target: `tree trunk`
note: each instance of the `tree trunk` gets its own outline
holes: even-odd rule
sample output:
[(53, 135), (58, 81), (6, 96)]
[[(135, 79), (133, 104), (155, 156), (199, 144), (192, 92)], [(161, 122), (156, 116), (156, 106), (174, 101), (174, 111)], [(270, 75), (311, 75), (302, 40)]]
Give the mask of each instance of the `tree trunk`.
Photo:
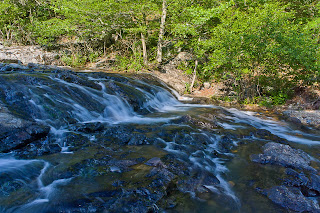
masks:
[(193, 90), (193, 88), (196, 78), (196, 73), (198, 72), (196, 72), (198, 64), (198, 60), (196, 60), (195, 63), (194, 73), (192, 82), (190, 88), (190, 92), (194, 91)]
[(143, 33), (141, 33), (141, 39), (143, 50), (143, 59), (144, 65), (147, 65), (148, 61), (147, 56), (147, 51), (145, 37)]
[(162, 11), (161, 21), (160, 25), (160, 29), (158, 42), (157, 49), (157, 56), (156, 60), (160, 63), (162, 62), (162, 45), (164, 34), (165, 27), (165, 23), (167, 12), (167, 5), (166, 0), (163, 0)]

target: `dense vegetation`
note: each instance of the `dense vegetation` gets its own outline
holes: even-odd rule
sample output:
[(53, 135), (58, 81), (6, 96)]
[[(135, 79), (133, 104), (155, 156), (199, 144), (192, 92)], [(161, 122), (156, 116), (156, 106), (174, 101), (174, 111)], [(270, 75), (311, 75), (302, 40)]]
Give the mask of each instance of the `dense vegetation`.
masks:
[[(161, 64), (169, 60), (182, 50), (193, 54), (194, 61), (185, 66), (186, 72), (192, 73), (196, 61), (198, 79), (202, 81), (215, 80), (228, 80), (238, 95), (238, 100), (254, 102), (270, 101), (274, 104), (282, 104), (291, 94), (294, 87), (301, 85), (314, 85), (319, 82), (320, 70), (320, 53), (319, 49), (320, 21), (320, 1), (303, 0), (182, 0), (59, 0), (1, 0), (0, 5), (0, 38), (7, 43), (39, 44), (52, 49), (61, 48), (65, 50), (62, 58), (65, 63), (71, 65), (80, 65), (86, 62), (95, 61), (97, 57), (104, 57), (108, 59), (115, 59), (115, 64), (121, 69), (131, 69), (138, 70), (145, 67)], [(161, 53), (159, 60), (159, 48)]]

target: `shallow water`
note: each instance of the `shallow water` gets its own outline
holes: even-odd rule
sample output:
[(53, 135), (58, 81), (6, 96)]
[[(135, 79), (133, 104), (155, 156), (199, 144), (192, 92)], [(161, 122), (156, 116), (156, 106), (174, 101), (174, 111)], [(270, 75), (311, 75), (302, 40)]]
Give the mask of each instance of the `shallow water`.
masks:
[[(30, 71), (22, 73), (8, 73), (0, 74), (0, 87), (1, 105), (7, 108), (17, 117), (50, 126), (50, 132), (47, 138), (0, 156), (0, 212), (100, 212), (107, 208), (110, 212), (142, 212), (147, 210), (173, 212), (286, 212), (283, 208), (273, 203), (265, 196), (258, 192), (257, 188), (268, 188), (280, 184), (285, 177), (282, 167), (256, 164), (250, 161), (250, 155), (261, 153), (261, 146), (273, 140), (304, 150), (314, 158), (313, 166), (318, 169), (320, 141), (320, 133), (312, 129), (301, 130), (288, 124), (279, 117), (209, 105), (182, 104), (161, 84), (149, 85), (150, 79), (144, 78), (137, 80), (127, 76), (103, 73), (39, 72)], [(46, 144), (59, 144), (63, 151), (57, 153), (47, 154), (39, 152)], [(161, 159), (161, 167), (155, 176), (151, 175), (154, 167), (146, 164), (148, 160), (156, 157)], [(267, 130), (271, 134), (265, 137), (256, 137), (255, 132), (259, 129)], [(91, 129), (90, 124), (98, 126)]]

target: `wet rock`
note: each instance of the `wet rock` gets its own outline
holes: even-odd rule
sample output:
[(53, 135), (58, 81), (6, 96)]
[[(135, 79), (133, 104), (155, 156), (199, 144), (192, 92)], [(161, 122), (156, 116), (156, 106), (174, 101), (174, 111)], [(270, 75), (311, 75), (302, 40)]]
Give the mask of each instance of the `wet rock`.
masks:
[(26, 70), (29, 68), (26, 66), (22, 66), (24, 65), (13, 63), (9, 63), (11, 64), (6, 64), (3, 66), (1, 67), (0, 65), (0, 71), (9, 71), (22, 70)]
[(144, 187), (139, 187), (139, 188), (128, 190), (122, 190), (121, 197), (117, 197), (119, 198), (110, 206), (109, 211), (112, 212), (131, 212), (140, 213), (148, 212), (149, 210), (148, 206), (152, 207), (160, 198), (157, 194), (153, 193), (148, 189)]
[(108, 162), (109, 168), (109, 169), (111, 172), (115, 172), (119, 173), (131, 171), (132, 169), (130, 167), (137, 164), (137, 162), (133, 160), (122, 160), (112, 159)]
[(96, 81), (91, 81), (87, 79), (86, 78), (83, 74), (80, 73), (78, 74), (74, 72), (70, 71), (63, 71), (59, 70), (59, 71), (53, 74), (52, 75), (52, 76), (63, 80), (70, 83), (74, 83), (79, 85), (95, 89), (100, 91), (102, 88), (102, 86), (96, 83), (94, 82)]
[(166, 166), (168, 170), (172, 172), (174, 174), (178, 176), (190, 176), (191, 174), (189, 169), (187, 163), (183, 161), (176, 156), (171, 154), (169, 154), (162, 158), (162, 160)]
[(320, 192), (320, 176), (315, 174), (311, 174), (310, 176), (311, 182), (310, 181), (310, 186), (309, 188), (318, 192), (319, 194)]
[(286, 180), (286, 182), (288, 185), (300, 187), (301, 186), (305, 187), (308, 186), (309, 182), (309, 178), (303, 173), (299, 173), (292, 169), (287, 169), (286, 172), (286, 174), (290, 175), (294, 179)]
[(52, 154), (61, 152), (62, 148), (58, 145), (60, 144), (45, 144), (43, 149), (43, 153), (46, 154)]
[(9, 110), (1, 104), (0, 107), (0, 135), (2, 135), (8, 132), (10, 132), (17, 128), (21, 128), (26, 126), (31, 125), (31, 122), (24, 120), (15, 116), (11, 114)]
[[(105, 174), (109, 172), (110, 172), (110, 167), (113, 166), (108, 163), (112, 160), (112, 157), (108, 155), (106, 155), (101, 158), (92, 158), (83, 160), (75, 164), (71, 165), (70, 166), (67, 171), (67, 172), (71, 172), (74, 176), (79, 175), (77, 176), (88, 177), (94, 177)], [(109, 170), (107, 170), (107, 169), (109, 165)], [(100, 168), (106, 168), (102, 170)]]
[(123, 181), (117, 180), (113, 182), (112, 185), (112, 186), (117, 187), (122, 187), (125, 182), (126, 181)]
[(31, 69), (44, 70), (59, 70), (63, 71), (66, 69), (52, 65), (48, 65), (33, 63), (29, 63), (28, 62), (27, 67)]
[(273, 134), (269, 131), (264, 129), (258, 129), (253, 133), (255, 137), (261, 138), (267, 140), (269, 140), (277, 142), (283, 142), (284, 140)]
[(71, 152), (76, 150), (85, 148), (90, 142), (89, 138), (77, 133), (71, 132), (67, 132), (63, 139), (67, 146), (72, 146), (69, 148)]
[(149, 144), (147, 137), (143, 135), (137, 134), (132, 134), (130, 139), (128, 143), (128, 145), (136, 145), (134, 146), (141, 145), (145, 145)]
[(286, 120), (289, 122), (299, 127), (302, 125), (301, 119), (300, 121), (298, 118), (294, 117), (290, 117)]
[(212, 122), (200, 119), (194, 118), (189, 115), (185, 115), (180, 118), (173, 121), (175, 123), (190, 123), (198, 127), (209, 130), (214, 129), (218, 126), (215, 121), (212, 121)]
[(33, 125), (23, 128), (18, 128), (4, 134), (2, 136), (0, 140), (0, 152), (9, 152), (16, 149), (24, 147), (30, 143), (34, 141), (39, 140), (47, 136), (50, 130), (50, 127), (46, 126), (38, 125)]
[(93, 133), (95, 132), (102, 131), (104, 128), (103, 124), (99, 122), (95, 122), (93, 123), (86, 123), (82, 125), (79, 124), (75, 127), (73, 128), (77, 131), (78, 131), (86, 133)]
[(291, 187), (280, 186), (276, 186), (269, 189), (263, 191), (267, 196), (267, 197), (275, 203), (287, 209), (292, 210), (298, 212), (320, 212), (320, 208), (318, 204), (311, 199), (307, 198), (303, 195), (299, 189)]
[(190, 192), (194, 194), (200, 193), (211, 192), (214, 187), (215, 186), (219, 184), (220, 182), (214, 175), (206, 171), (200, 171), (196, 173), (188, 179), (184, 180), (179, 180), (178, 183), (178, 189), (182, 192), (187, 193), (185, 192)]
[[(301, 126), (301, 122), (303, 125), (309, 126), (313, 126), (319, 128), (320, 128), (320, 110), (299, 110), (301, 111), (295, 110), (288, 110), (283, 112), (284, 116), (292, 120), (294, 119), (297, 122), (299, 128)], [(297, 120), (297, 119), (300, 121), (299, 123)]]
[(109, 140), (115, 143), (117, 143), (121, 145), (125, 145), (128, 144), (128, 143), (132, 137), (132, 133), (133, 129), (132, 127), (128, 127), (121, 125), (114, 126), (107, 128), (104, 132), (104, 136), (106, 140)]
[(315, 169), (310, 166), (311, 158), (309, 155), (301, 150), (292, 148), (288, 145), (279, 144), (279, 143), (270, 142), (263, 146), (263, 150), (264, 154), (254, 154), (250, 156), (251, 160), (254, 162), (264, 164), (273, 164), (291, 168), (304, 169), (311, 171), (316, 171)]
[(159, 157), (156, 157), (152, 158), (145, 163), (147, 165), (157, 167), (163, 167), (165, 166)]
[(3, 185), (0, 188), (0, 198), (2, 197), (6, 197), (10, 195), (12, 192), (16, 191), (25, 185), (24, 184), (22, 181), (9, 181), (1, 184)]
[[(67, 209), (69, 213), (70, 212), (105, 212), (106, 209), (110, 209), (110, 207), (117, 199), (121, 198), (121, 197), (123, 193), (121, 190), (117, 189), (118, 190), (107, 190), (95, 192), (89, 194), (85, 194), (83, 198), (74, 201), (66, 204), (64, 208), (59, 211), (63, 212)], [(56, 211), (58, 210), (60, 209), (56, 209)]]
[(147, 178), (151, 178), (151, 177), (155, 178), (153, 180), (149, 186), (152, 188), (166, 189), (171, 181), (172, 181), (175, 176), (175, 175), (166, 169), (164, 168), (158, 168), (156, 167), (151, 169), (148, 175), (146, 175)]
[(60, 210), (63, 211), (68, 210), (68, 212), (127, 212), (138, 213), (157, 212), (158, 206), (157, 208), (156, 202), (165, 194), (156, 192), (146, 187), (139, 187), (132, 189), (125, 189), (107, 190), (95, 192), (89, 194), (85, 194), (83, 198), (77, 200), (67, 204), (65, 208)]
[[(305, 174), (301, 172), (299, 173), (291, 169), (287, 169), (286, 172), (286, 174), (292, 176), (288, 179), (285, 179), (284, 184), (288, 186), (291, 186), (298, 187), (304, 196), (309, 197), (313, 197), (318, 196), (319, 192), (317, 192), (312, 185), (312, 184), (309, 179)], [(314, 184), (317, 185), (318, 183)]]
[(255, 135), (263, 138), (267, 138), (271, 136), (272, 136), (271, 132), (267, 130), (263, 129), (258, 129), (255, 133)]
[(35, 158), (41, 156), (48, 155), (52, 154), (59, 153), (63, 150), (62, 149), (59, 144), (48, 144), (47, 141), (40, 142), (38, 141), (29, 144), (22, 148), (14, 151), (16, 155), (21, 157), (22, 158), (30, 159)]
[(229, 153), (231, 149), (235, 146), (234, 140), (236, 139), (235, 135), (229, 134), (222, 136), (217, 145), (219, 151), (223, 153)]

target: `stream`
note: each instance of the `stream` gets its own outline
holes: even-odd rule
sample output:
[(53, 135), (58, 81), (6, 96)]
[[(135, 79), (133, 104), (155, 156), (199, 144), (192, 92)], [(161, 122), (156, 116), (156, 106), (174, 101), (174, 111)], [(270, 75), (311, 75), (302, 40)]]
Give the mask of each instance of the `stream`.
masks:
[(41, 212), (227, 212), (320, 212), (319, 204), (320, 198), (320, 131), (311, 127), (297, 126), (287, 122), (280, 115), (238, 110), (211, 105), (188, 104), (179, 102), (167, 86), (149, 75), (125, 75), (97, 72), (77, 72), (58, 70), (4, 70), (0, 74), (0, 212)]

